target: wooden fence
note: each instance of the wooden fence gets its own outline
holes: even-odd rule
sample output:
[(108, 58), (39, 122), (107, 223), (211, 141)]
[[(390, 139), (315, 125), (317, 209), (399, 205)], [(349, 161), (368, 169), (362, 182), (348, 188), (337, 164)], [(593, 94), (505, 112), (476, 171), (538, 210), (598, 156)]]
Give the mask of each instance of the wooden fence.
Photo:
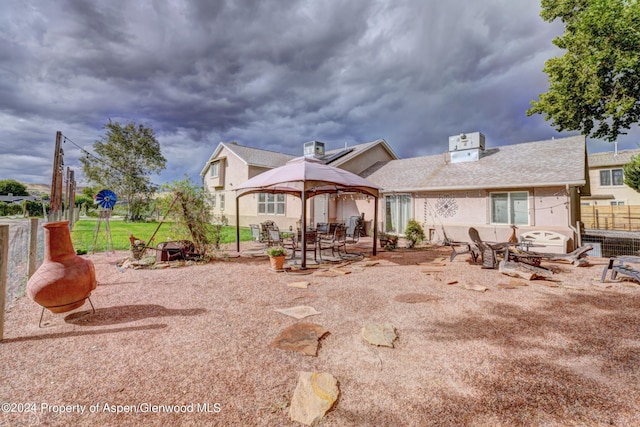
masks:
[(606, 206), (602, 206), (581, 206), (581, 219), (586, 229), (614, 230), (640, 231), (640, 205)]

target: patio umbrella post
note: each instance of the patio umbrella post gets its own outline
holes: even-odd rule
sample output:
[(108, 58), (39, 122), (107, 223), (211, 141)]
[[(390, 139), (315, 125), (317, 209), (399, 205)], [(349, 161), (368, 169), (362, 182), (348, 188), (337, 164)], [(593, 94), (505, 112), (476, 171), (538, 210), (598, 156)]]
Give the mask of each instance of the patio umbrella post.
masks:
[(377, 234), (378, 212), (378, 197), (374, 195), (374, 203), (375, 207), (374, 212), (373, 236), (373, 251), (372, 253), (374, 257), (377, 253)]

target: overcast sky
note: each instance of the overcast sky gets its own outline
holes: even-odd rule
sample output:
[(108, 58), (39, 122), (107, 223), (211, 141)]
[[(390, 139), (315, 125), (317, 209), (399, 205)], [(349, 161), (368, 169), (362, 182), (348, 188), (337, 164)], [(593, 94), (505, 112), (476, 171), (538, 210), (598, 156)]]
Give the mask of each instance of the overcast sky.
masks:
[[(450, 135), (481, 131), (489, 147), (570, 135), (557, 133), (541, 116), (526, 117), (529, 102), (548, 89), (547, 76), (542, 71), (545, 60), (561, 54), (550, 42), (564, 30), (560, 23), (549, 24), (540, 19), (538, 0), (396, 0), (223, 1), (123, 0), (3, 0), (0, 5), (0, 178), (50, 184), (56, 130), (69, 139), (63, 146), (65, 164), (75, 170), (78, 181), (82, 182), (79, 158), (83, 152), (70, 141), (92, 152), (92, 144), (104, 134), (103, 126), (110, 119), (124, 124), (131, 121), (154, 128), (168, 167), (154, 182), (161, 183), (183, 178), (186, 174), (200, 182), (199, 171), (220, 141), (301, 155), (304, 141), (323, 140), (328, 149), (384, 138), (401, 158), (446, 152)], [(637, 148), (639, 131), (620, 139), (619, 148)], [(613, 150), (612, 144), (589, 139), (589, 152)]]

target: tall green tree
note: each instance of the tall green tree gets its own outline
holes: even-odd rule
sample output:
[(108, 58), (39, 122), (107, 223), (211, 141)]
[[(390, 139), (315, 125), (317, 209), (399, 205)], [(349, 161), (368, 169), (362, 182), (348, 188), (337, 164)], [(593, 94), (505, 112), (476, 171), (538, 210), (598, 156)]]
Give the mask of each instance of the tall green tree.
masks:
[(80, 159), (82, 164), (84, 174), (94, 185), (114, 191), (120, 200), (127, 201), (127, 217), (133, 221), (142, 219), (144, 208), (157, 188), (151, 181), (151, 175), (160, 173), (166, 166), (166, 161), (161, 152), (160, 145), (155, 137), (153, 129), (131, 122), (123, 126), (117, 122), (109, 121), (104, 127), (107, 133), (92, 145), (96, 156), (88, 155)]
[(545, 62), (544, 70), (548, 75), (550, 87), (548, 92), (540, 95), (538, 100), (533, 100), (527, 114), (542, 114), (558, 130), (580, 131), (585, 135), (614, 141), (640, 119), (640, 7), (638, 0), (542, 0), (541, 18), (549, 22), (559, 19), (565, 24), (565, 31), (563, 35), (554, 39), (553, 43), (566, 52), (563, 56), (550, 59)]
[(628, 186), (638, 192), (640, 192), (640, 154), (632, 157), (629, 163), (623, 166), (624, 184)]
[(27, 188), (24, 184), (12, 179), (4, 179), (0, 181), (0, 195), (5, 195), (12, 194), (15, 196), (25, 196), (29, 195)]

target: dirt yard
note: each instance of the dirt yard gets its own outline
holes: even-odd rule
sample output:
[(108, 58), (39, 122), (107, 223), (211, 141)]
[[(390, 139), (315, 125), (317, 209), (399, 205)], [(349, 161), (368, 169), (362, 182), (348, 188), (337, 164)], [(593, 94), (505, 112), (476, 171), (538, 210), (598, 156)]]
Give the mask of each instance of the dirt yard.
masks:
[[(164, 269), (121, 269), (116, 266), (128, 253), (92, 255), (99, 285), (91, 297), (97, 313), (92, 314), (88, 303), (69, 314), (44, 313), (43, 328), (39, 328), (40, 307), (24, 296), (6, 313), (4, 340), (0, 345), (1, 401), (0, 425), (95, 426), (145, 425), (150, 426), (183, 425), (255, 426), (298, 425), (289, 419), (289, 405), (300, 371), (328, 372), (337, 378), (341, 396), (319, 425), (328, 426), (508, 426), (640, 425), (640, 285), (629, 281), (599, 283), (605, 259), (589, 258), (591, 265), (579, 268), (568, 264), (542, 263), (555, 271), (553, 281), (515, 279), (469, 263), (465, 254), (449, 262), (447, 249), (417, 251), (397, 250), (340, 266), (334, 273), (325, 271), (336, 264), (310, 269), (299, 275), (271, 272), (266, 257), (234, 257), (202, 265), (176, 266)], [(321, 339), (316, 357), (270, 347), (271, 342), (285, 328), (298, 322), (314, 322), (330, 331)], [(370, 322), (392, 323), (399, 335), (394, 348), (372, 346), (361, 337), (362, 326)], [(274, 310), (305, 305), (322, 313), (297, 321)], [(426, 302), (408, 303), (397, 300), (405, 294), (422, 294)], [(306, 290), (287, 286), (300, 281), (310, 282)]]

